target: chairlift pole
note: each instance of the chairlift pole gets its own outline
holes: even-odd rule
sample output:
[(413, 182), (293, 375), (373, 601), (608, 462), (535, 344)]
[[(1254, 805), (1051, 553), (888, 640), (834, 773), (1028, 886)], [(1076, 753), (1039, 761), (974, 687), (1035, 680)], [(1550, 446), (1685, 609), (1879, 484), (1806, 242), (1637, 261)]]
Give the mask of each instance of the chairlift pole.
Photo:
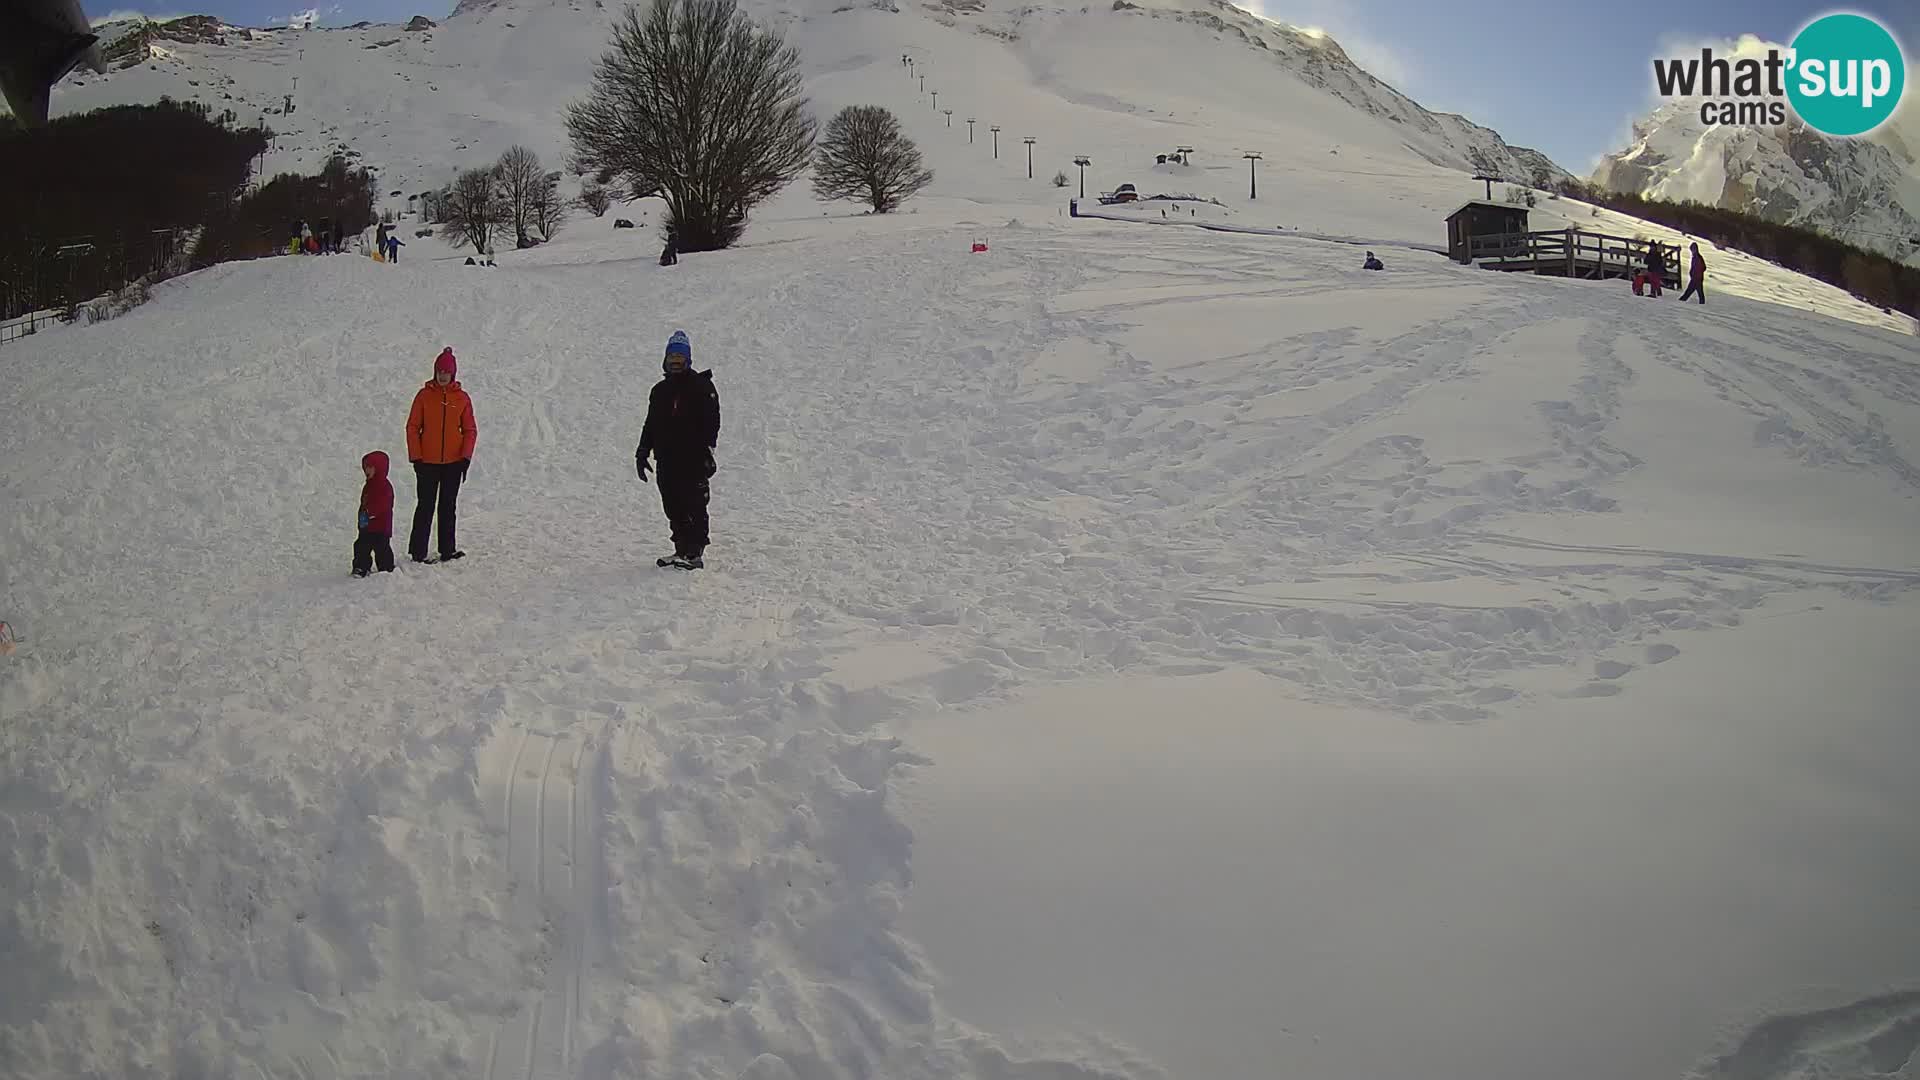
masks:
[(1090, 159), (1084, 155), (1075, 156), (1073, 160), (1079, 170), (1079, 197), (1083, 199), (1085, 195), (1084, 178), (1084, 169), (1091, 164)]
[(970, 116), (966, 121), (968, 128), (968, 134), (969, 146), (974, 142), (974, 126), (976, 119)]
[(1033, 137), (1025, 137), (1023, 141), (1026, 145), (1027, 149), (1027, 162), (1028, 178), (1032, 179), (1033, 175), (1032, 146), (1037, 140)]
[(990, 126), (990, 131), (993, 135), (993, 157), (996, 161), (998, 156), (997, 143), (997, 135), (1001, 128), (996, 125)]
[(1249, 151), (1242, 154), (1249, 162), (1250, 186), (1250, 199), (1257, 199), (1257, 180), (1255, 174), (1255, 163), (1262, 158), (1261, 152)]

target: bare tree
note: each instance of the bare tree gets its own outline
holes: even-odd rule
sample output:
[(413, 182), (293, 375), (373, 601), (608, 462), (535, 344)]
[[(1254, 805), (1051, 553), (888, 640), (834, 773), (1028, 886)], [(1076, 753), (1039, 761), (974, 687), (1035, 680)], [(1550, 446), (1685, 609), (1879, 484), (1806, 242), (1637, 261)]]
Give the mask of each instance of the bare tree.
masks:
[(889, 110), (878, 106), (852, 106), (842, 109), (829, 124), (815, 161), (814, 190), (823, 199), (857, 199), (867, 202), (875, 213), (888, 213), (932, 181), (933, 172), (924, 168), (916, 145), (900, 131), (898, 121)]
[(588, 98), (568, 108), (567, 122), (576, 156), (608, 181), (616, 173), (629, 191), (659, 191), (667, 204), (666, 221), (675, 229), (681, 251), (714, 250), (732, 245), (743, 232), (749, 210), (787, 185), (806, 167), (816, 127), (805, 106), (799, 56), (775, 30), (756, 28), (731, 0), (654, 0), (645, 14), (630, 5), (615, 25), (610, 50), (596, 62)]
[(449, 225), (448, 235), (455, 244), (472, 243), (478, 251), (484, 252), (494, 233), (511, 218), (500, 194), (493, 169), (477, 168), (464, 171), (446, 191), (441, 202), (442, 219)]
[(548, 175), (535, 191), (530, 207), (531, 223), (539, 229), (543, 241), (550, 241), (566, 217), (565, 204), (559, 194), (557, 177)]
[(578, 199), (581, 206), (591, 212), (596, 217), (603, 216), (611, 208), (612, 196), (605, 188), (596, 184), (589, 183), (584, 185)]
[(531, 231), (535, 225), (533, 208), (536, 197), (545, 183), (545, 174), (537, 155), (526, 147), (516, 145), (503, 154), (494, 167), (501, 198), (505, 203), (517, 248), (532, 246)]

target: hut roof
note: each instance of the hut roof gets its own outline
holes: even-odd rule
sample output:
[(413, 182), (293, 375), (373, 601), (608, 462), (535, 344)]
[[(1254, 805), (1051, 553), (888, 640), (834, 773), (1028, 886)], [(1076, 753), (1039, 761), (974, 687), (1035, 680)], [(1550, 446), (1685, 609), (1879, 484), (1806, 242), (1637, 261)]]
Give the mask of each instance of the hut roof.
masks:
[(1484, 207), (1502, 211), (1524, 214), (1528, 212), (1529, 208), (1523, 205), (1482, 200), (1470, 200), (1446, 216), (1449, 220), (1467, 210), (1474, 207)]

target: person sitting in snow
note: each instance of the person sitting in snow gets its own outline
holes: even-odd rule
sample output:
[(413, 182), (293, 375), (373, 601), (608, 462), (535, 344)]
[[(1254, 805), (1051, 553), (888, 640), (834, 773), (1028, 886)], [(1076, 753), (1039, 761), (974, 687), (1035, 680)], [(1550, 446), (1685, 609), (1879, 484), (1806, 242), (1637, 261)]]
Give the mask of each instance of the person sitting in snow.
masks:
[(452, 348), (446, 347), (434, 362), (434, 377), (417, 392), (410, 411), (406, 431), (409, 456), (418, 480), (418, 501), (409, 540), (409, 554), (414, 562), (426, 562), (429, 534), (438, 512), (438, 555), (441, 562), (465, 557), (456, 544), (457, 493), (468, 471), (477, 440), (477, 427), (470, 398), (456, 378), (457, 364)]
[(367, 577), (376, 561), (381, 573), (395, 570), (395, 560), (391, 545), (394, 492), (388, 477), (389, 459), (384, 451), (375, 450), (365, 455), (362, 461), (363, 473), (366, 478), (360, 498), (358, 518), (358, 534), (353, 551), (352, 573), (356, 577)]
[(662, 266), (677, 265), (677, 238), (673, 229), (669, 226), (666, 233), (664, 246), (658, 263)]
[(657, 559), (657, 565), (691, 569), (703, 567), (703, 552), (709, 541), (708, 507), (711, 477), (718, 471), (713, 454), (720, 425), (719, 405), (711, 371), (692, 372), (690, 342), (685, 332), (677, 329), (670, 337), (663, 360), (664, 377), (651, 389), (648, 412), (636, 453), (636, 471), (643, 482), (647, 481), (650, 452), (658, 463), (658, 485), (664, 512), (669, 519), (675, 554)]
[(1372, 251), (1368, 251), (1362, 268), (1366, 270), (1379, 271), (1384, 269), (1383, 263), (1378, 259)]

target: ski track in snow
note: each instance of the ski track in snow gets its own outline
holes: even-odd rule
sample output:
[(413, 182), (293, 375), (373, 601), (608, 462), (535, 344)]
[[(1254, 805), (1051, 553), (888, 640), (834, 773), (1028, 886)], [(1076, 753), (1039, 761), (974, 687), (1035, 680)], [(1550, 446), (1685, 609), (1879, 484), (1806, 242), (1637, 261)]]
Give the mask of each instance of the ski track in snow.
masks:
[[(1541, 672), (1561, 695), (1629, 694), (1639, 665), (1686, 662), (1663, 633), (1734, 626), (1769, 599), (1835, 590), (1891, 600), (1920, 586), (1914, 566), (1538, 539), (1535, 526), (1621, 511), (1617, 489), (1645, 466), (1618, 433), (1634, 381), (1657, 364), (1744, 410), (1784, 467), (1833, 469), (1911, 496), (1919, 372), (1890, 335), (1848, 328), (1829, 346), (1792, 312), (1630, 308), (1621, 296), (1438, 267), (1369, 280), (1337, 252), (1220, 234), (1075, 225), (998, 230), (990, 256), (969, 256), (948, 230), (915, 230), (688, 258), (669, 274), (632, 261), (468, 271), (337, 258), (223, 266), (163, 287), (153, 305), (118, 321), (9, 348), (0, 447), (12, 515), (0, 528), (5, 594), (33, 644), (0, 674), (8, 879), (22, 884), (0, 932), (38, 995), (0, 1018), (0, 1064), (18, 1075), (132, 1073), (135, 1050), (155, 1073), (285, 1076), (974, 1076), (1023, 1080), (1158, 1076), (1124, 1048), (1092, 1043), (1019, 1055), (945, 1017), (923, 961), (891, 928), (909, 881), (909, 838), (887, 802), (887, 779), (915, 763), (889, 728), (914, 714), (1074, 678), (1254, 667), (1315, 696), (1443, 722), (1522, 712)], [(481, 431), (461, 506), (462, 564), (346, 579), (359, 455), (397, 446), (407, 403), (442, 343), (456, 347)], [(708, 570), (688, 575), (653, 568), (666, 536), (655, 489), (633, 478), (632, 451), (662, 343), (676, 325), (692, 332), (696, 367), (714, 367), (724, 410)], [(856, 690), (832, 674), (837, 655), (905, 639), (936, 659), (935, 670)], [(1788, 1076), (1757, 1050), (1726, 1077)], [(413, 497), (402, 475), (395, 516), (404, 532)]]
[(573, 1075), (573, 1028), (581, 1008), (581, 991), (589, 956), (597, 955), (592, 901), (602, 881), (599, 784), (603, 778), (606, 730), (587, 732), (568, 717), (563, 727), (539, 732), (526, 725), (498, 734), (481, 774), (481, 789), (495, 813), (509, 875), (513, 924), (520, 934), (540, 942), (529, 971), (537, 977), (532, 1000), (490, 1037), (485, 1080)]

